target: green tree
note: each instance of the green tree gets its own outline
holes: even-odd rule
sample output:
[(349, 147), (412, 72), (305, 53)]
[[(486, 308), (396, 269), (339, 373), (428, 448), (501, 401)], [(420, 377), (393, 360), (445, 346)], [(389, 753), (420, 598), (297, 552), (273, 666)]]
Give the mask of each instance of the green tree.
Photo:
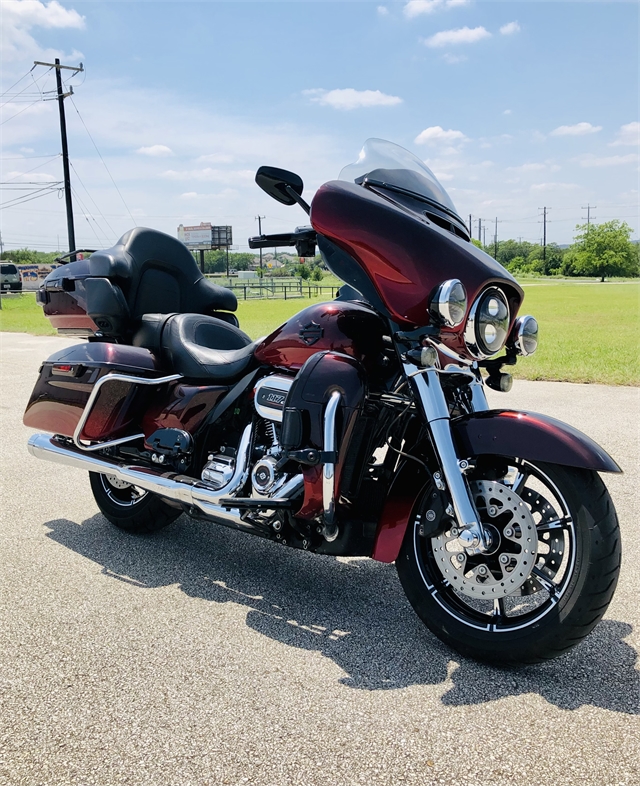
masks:
[(295, 275), (300, 276), (304, 280), (308, 280), (311, 275), (311, 270), (309, 266), (305, 264), (299, 264), (295, 269)]
[(312, 269), (311, 278), (312, 280), (317, 282), (322, 281), (323, 277), (323, 273), (320, 267), (316, 266)]
[(600, 224), (584, 224), (576, 226), (577, 232), (572, 250), (573, 269), (577, 275), (598, 276), (602, 282), (610, 276), (638, 276), (638, 253), (629, 239), (633, 229), (625, 222), (613, 220)]

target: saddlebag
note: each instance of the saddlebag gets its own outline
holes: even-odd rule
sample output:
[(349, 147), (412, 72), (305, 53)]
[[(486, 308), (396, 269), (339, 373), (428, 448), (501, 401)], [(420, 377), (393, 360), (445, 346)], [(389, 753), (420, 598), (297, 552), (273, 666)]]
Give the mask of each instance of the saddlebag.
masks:
[[(42, 364), (37, 381), (23, 417), (24, 424), (29, 427), (72, 438), (79, 423), (96, 383), (106, 375), (115, 373), (150, 379), (159, 376), (154, 355), (147, 349), (103, 342), (91, 342), (72, 346), (53, 355)], [(121, 438), (138, 430), (146, 402), (156, 389), (153, 385), (121, 381), (113, 381), (101, 386), (79, 438), (90, 441)]]

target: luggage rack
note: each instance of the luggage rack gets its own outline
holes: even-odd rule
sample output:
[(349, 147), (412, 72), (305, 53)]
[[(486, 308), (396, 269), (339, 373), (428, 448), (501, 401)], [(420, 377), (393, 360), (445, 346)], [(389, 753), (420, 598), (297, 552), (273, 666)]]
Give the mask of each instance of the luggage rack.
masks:
[(99, 442), (94, 444), (83, 442), (80, 438), (83, 429), (91, 413), (99, 393), (103, 386), (109, 382), (126, 382), (139, 385), (157, 386), (182, 379), (182, 374), (176, 374), (155, 378), (146, 378), (137, 376), (115, 373), (110, 373), (100, 378), (95, 384), (90, 394), (84, 409), (73, 434), (73, 441), (76, 447), (83, 451), (89, 452), (111, 447), (145, 437), (144, 433), (137, 434), (105, 442)]

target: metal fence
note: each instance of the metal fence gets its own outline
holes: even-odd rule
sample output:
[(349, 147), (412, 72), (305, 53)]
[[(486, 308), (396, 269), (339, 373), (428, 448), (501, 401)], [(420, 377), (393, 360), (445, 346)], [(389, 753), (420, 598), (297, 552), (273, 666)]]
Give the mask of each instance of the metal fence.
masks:
[(278, 282), (271, 280), (259, 279), (255, 280), (248, 280), (227, 285), (227, 288), (235, 292), (238, 300), (261, 299), (291, 299), (319, 297), (325, 296), (329, 299), (333, 299), (337, 290), (335, 286), (323, 286), (305, 282), (301, 279), (293, 282)]

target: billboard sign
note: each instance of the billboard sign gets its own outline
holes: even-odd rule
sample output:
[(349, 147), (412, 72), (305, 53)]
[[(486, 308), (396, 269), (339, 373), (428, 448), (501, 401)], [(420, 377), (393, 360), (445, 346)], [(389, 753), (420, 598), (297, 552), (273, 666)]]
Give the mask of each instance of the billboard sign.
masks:
[(212, 232), (212, 226), (210, 222), (202, 222), (197, 226), (187, 226), (179, 225), (177, 232), (178, 239), (188, 247), (194, 249), (203, 248), (207, 249), (211, 248)]

